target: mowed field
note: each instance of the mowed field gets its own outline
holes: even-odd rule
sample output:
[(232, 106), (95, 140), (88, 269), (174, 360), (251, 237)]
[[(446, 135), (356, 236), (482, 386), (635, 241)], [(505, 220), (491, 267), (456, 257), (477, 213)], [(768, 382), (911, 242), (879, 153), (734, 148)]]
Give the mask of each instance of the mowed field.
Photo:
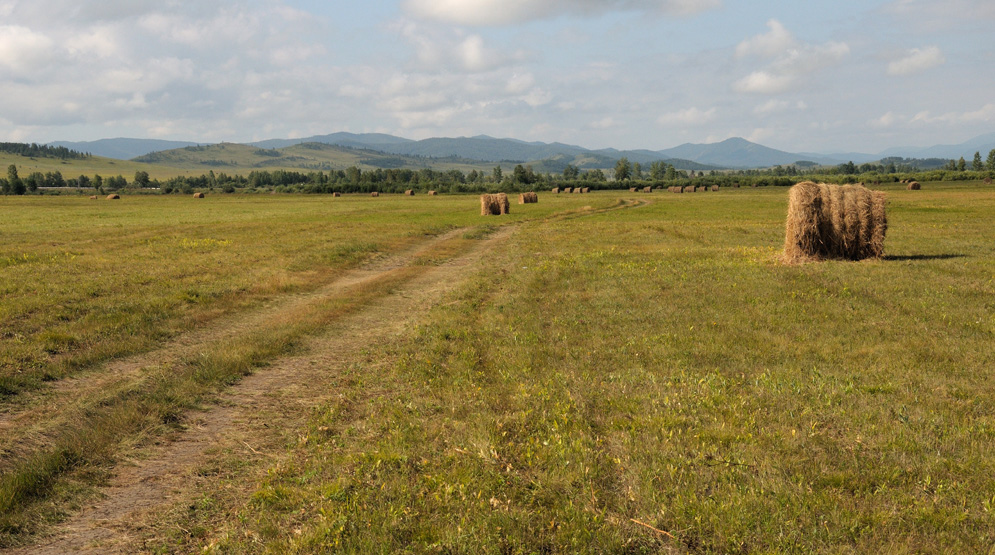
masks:
[[(343, 323), (429, 275), (452, 281), (431, 304), (405, 316), (412, 323), (378, 336), (376, 320), (363, 320), (364, 340), (339, 361), (315, 356), (306, 367), (316, 401), (273, 417), (271, 438), (220, 447), (195, 463), (196, 488), (140, 519), (130, 550), (221, 552), (592, 552), (757, 553), (784, 552), (989, 552), (995, 541), (995, 242), (995, 188), (977, 183), (931, 183), (922, 192), (887, 187), (889, 226), (884, 260), (782, 266), (787, 188), (762, 188), (690, 194), (609, 192), (557, 196), (541, 192), (538, 205), (512, 205), (511, 217), (480, 217), (476, 196), (370, 197), (216, 196), (203, 199), (148, 197), (93, 201), (75, 198), (0, 198), (0, 389), (0, 545), (29, 544), (100, 492), (128, 457), (145, 458), (157, 442), (182, 437), (187, 426), (227, 390), (266, 373), (356, 330)], [(167, 361), (121, 369), (113, 365), (213, 328)], [(394, 258), (367, 285), (343, 294), (318, 294), (354, 273)], [(479, 254), (459, 273), (446, 265), (471, 251)], [(272, 305), (289, 307), (273, 319), (255, 317)]]

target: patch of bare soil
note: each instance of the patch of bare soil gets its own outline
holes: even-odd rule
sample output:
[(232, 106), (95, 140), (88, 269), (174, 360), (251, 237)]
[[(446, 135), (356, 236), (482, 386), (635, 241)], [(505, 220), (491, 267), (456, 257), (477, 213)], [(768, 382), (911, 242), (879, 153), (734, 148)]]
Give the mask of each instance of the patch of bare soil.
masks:
[[(264, 463), (281, 454), (306, 422), (310, 409), (335, 396), (335, 377), (351, 364), (361, 360), (368, 346), (400, 336), (474, 268), (475, 261), (509, 237), (513, 230), (507, 226), (476, 245), (472, 251), (430, 268), (399, 287), (395, 292), (334, 323), (323, 335), (310, 339), (300, 355), (283, 358), (245, 378), (228, 390), (213, 408), (187, 416), (187, 429), (165, 444), (152, 447), (120, 465), (101, 499), (90, 505), (33, 546), (9, 551), (16, 554), (129, 553), (145, 551), (140, 539), (155, 525), (158, 514), (170, 507), (195, 500), (198, 494), (199, 472), (213, 455), (223, 451), (242, 453), (247, 460)], [(341, 292), (410, 263), (418, 253), (455, 236), (458, 231), (435, 239), (411, 252), (353, 272), (321, 290), (292, 298), (242, 318), (229, 318), (180, 338), (158, 351), (109, 365), (107, 377), (100, 371), (67, 383), (46, 399), (46, 403), (57, 403), (59, 397), (85, 394), (139, 373), (141, 368), (195, 352), (199, 346), (253, 329), (279, 313)], [(45, 408), (37, 405), (4, 423), (8, 428), (23, 418), (37, 417)]]

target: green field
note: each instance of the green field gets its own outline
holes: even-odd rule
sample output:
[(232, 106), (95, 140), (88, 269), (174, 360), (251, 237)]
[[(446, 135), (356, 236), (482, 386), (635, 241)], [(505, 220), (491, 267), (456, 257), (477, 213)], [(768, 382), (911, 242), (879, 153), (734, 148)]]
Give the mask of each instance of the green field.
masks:
[(0, 414), (29, 410), (63, 380), (100, 373), (101, 365), (281, 298), (319, 289), (345, 273), (436, 236), (442, 242), (367, 292), (322, 303), (137, 381), (64, 407), (47, 428), (12, 431), (31, 441), (0, 444), (0, 546), (25, 543), (94, 493), (128, 452), (175, 432), (187, 413), (246, 376), (319, 340), (344, 314), (357, 312), (404, 281), (477, 245), (502, 225), (514, 230), (400, 337), (371, 343), (361, 356), (328, 380), (335, 398), (309, 410), (267, 457), (248, 462), (235, 452), (221, 452), (197, 474), (205, 483), (195, 496), (158, 515), (142, 543), (148, 551), (268, 552), (733, 553), (853, 553), (990, 552), (995, 542), (995, 248), (991, 229), (995, 189), (978, 183), (930, 183), (922, 192), (889, 187), (889, 226), (884, 260), (784, 266), (780, 262), (787, 188), (738, 189), (698, 194), (604, 192), (581, 196), (541, 194), (539, 205), (513, 206), (511, 217), (480, 217), (476, 197), (321, 197), (232, 195), (205, 199), (142, 197), (115, 202), (63, 197), (0, 198), (0, 322)]

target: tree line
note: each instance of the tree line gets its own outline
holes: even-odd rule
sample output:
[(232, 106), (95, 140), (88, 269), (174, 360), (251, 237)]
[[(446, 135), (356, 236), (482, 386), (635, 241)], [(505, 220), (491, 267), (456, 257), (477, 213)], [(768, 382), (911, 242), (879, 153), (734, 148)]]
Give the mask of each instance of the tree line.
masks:
[(980, 152), (976, 152), (970, 166), (964, 159), (947, 161), (942, 168), (922, 171), (909, 160), (898, 158), (886, 159), (877, 164), (848, 162), (830, 168), (807, 162), (762, 169), (710, 171), (681, 170), (663, 161), (653, 162), (646, 168), (623, 157), (610, 169), (581, 170), (571, 163), (559, 174), (537, 172), (529, 165), (518, 164), (507, 176), (501, 166), (495, 166), (490, 172), (399, 168), (364, 170), (356, 166), (331, 171), (257, 170), (245, 175), (231, 175), (210, 171), (199, 176), (180, 176), (162, 180), (151, 178), (146, 171), (138, 170), (130, 183), (123, 176), (103, 177), (99, 175), (64, 178), (60, 172), (34, 172), (23, 178), (18, 175), (16, 165), (9, 165), (6, 179), (0, 178), (0, 192), (17, 195), (38, 191), (42, 188), (93, 188), (99, 192), (120, 190), (126, 188), (157, 190), (161, 193), (190, 193), (196, 190), (220, 191), (230, 193), (238, 190), (313, 193), (398, 193), (410, 189), (458, 193), (494, 192), (519, 192), (574, 183), (597, 190), (652, 186), (657, 187), (696, 184), (727, 186), (790, 186), (802, 178), (820, 181), (849, 183), (866, 182), (877, 183), (913, 179), (922, 181), (971, 180), (995, 176), (995, 148), (983, 162)]
[(55, 147), (47, 145), (40, 145), (33, 143), (30, 144), (24, 143), (0, 142), (0, 152), (4, 152), (19, 155), (26, 157), (33, 157), (56, 158), (64, 160), (71, 159), (85, 159), (92, 156), (87, 153), (83, 153), (60, 146)]

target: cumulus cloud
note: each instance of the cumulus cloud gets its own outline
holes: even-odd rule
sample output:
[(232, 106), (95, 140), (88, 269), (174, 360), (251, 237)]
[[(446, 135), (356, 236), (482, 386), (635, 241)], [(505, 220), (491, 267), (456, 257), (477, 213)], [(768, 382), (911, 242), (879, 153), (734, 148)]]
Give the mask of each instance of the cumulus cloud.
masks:
[(460, 25), (479, 26), (500, 26), (563, 16), (594, 16), (617, 11), (636, 11), (680, 15), (689, 15), (716, 8), (721, 6), (721, 0), (406, 0), (403, 4), (405, 11), (417, 17)]
[(754, 55), (765, 57), (775, 57), (796, 46), (797, 42), (793, 36), (779, 21), (772, 19), (767, 22), (769, 32), (744, 40), (736, 46), (736, 57), (743, 57)]
[(887, 71), (889, 75), (898, 76), (908, 75), (920, 72), (941, 65), (945, 63), (945, 59), (940, 49), (936, 46), (931, 46), (921, 49), (917, 48), (913, 49), (904, 57), (889, 63)]
[(911, 118), (910, 123), (936, 124), (936, 123), (957, 125), (961, 124), (982, 123), (989, 123), (995, 121), (995, 103), (988, 103), (977, 110), (961, 112), (950, 112), (940, 115), (934, 116), (928, 111), (921, 111)]
[(769, 20), (768, 25), (769, 31), (743, 41), (736, 46), (735, 57), (739, 59), (755, 57), (768, 61), (766, 67), (754, 71), (733, 83), (733, 90), (744, 93), (777, 94), (793, 88), (801, 77), (840, 63), (850, 54), (850, 47), (845, 43), (833, 41), (822, 44), (805, 43), (798, 40), (777, 20)]
[(714, 120), (717, 114), (717, 108), (711, 108), (707, 110), (702, 110), (696, 107), (692, 107), (687, 109), (668, 113), (662, 115), (656, 120), (662, 125), (700, 125)]

